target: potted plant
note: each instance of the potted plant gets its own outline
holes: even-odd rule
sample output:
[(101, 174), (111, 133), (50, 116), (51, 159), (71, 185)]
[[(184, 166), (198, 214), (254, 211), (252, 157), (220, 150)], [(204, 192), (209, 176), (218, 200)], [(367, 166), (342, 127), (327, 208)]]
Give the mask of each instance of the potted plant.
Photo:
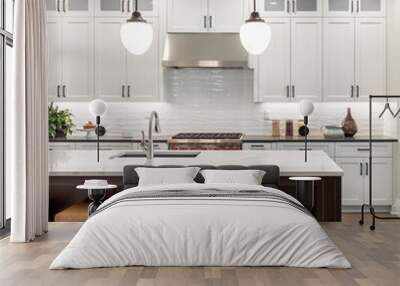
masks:
[(72, 113), (70, 113), (68, 109), (63, 110), (59, 110), (58, 106), (55, 106), (52, 102), (48, 107), (49, 132), (49, 139), (61, 138), (65, 138), (68, 134), (72, 134), (72, 129), (74, 125), (72, 121)]

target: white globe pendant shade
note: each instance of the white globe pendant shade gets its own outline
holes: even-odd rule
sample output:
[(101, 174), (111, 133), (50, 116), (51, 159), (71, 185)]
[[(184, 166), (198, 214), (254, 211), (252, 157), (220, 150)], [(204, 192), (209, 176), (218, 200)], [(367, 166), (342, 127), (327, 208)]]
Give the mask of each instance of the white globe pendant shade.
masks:
[(148, 50), (152, 43), (153, 39), (153, 29), (151, 25), (145, 22), (132, 21), (122, 24), (120, 32), (121, 40), (125, 48), (131, 53), (135, 55), (142, 55)]
[(240, 40), (242, 45), (250, 55), (259, 55), (263, 53), (267, 48), (270, 42), (271, 38), (271, 28), (266, 22), (262, 21), (248, 21), (240, 27)]
[(309, 100), (301, 100), (299, 104), (299, 110), (302, 116), (308, 116), (312, 114), (314, 110), (314, 104)]
[(99, 116), (103, 116), (106, 113), (107, 109), (107, 105), (104, 100), (98, 99), (94, 99), (96, 100), (91, 101), (89, 105), (89, 112), (95, 117)]

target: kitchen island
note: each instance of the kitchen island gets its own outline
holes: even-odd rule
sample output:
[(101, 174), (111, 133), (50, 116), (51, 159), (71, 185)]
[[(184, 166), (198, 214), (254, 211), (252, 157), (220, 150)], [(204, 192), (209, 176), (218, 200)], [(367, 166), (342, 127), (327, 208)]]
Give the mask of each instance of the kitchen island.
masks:
[[(295, 184), (287, 178), (293, 176), (319, 176), (323, 179), (315, 184), (315, 200), (316, 204), (315, 215), (319, 221), (341, 221), (341, 178), (344, 172), (324, 151), (308, 151), (308, 163), (304, 163), (304, 151), (277, 151), (273, 150), (267, 151), (198, 151), (198, 155), (192, 153), (196, 151), (164, 151), (164, 154), (170, 152), (168, 157), (157, 157), (150, 161), (144, 157), (140, 157), (140, 152), (135, 152), (131, 150), (101, 150), (99, 163), (96, 158), (96, 150), (65, 150), (63, 151), (49, 151), (50, 192), (50, 220), (58, 212), (76, 203), (82, 202), (87, 197), (84, 192), (75, 190), (75, 186), (81, 184), (85, 179), (100, 178), (106, 179), (111, 183), (120, 186), (115, 192), (122, 191), (122, 175), (123, 167), (127, 165), (216, 165), (275, 165), (279, 166), (281, 179), (280, 188), (285, 192), (293, 195), (295, 191)], [(135, 157), (123, 157), (131, 154)], [(185, 153), (189, 156), (180, 156)]]

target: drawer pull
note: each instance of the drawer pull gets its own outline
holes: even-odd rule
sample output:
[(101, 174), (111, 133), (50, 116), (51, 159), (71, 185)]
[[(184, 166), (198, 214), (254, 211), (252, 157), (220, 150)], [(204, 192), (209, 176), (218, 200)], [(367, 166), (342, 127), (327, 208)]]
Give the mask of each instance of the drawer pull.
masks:
[(371, 150), (368, 148), (357, 148), (357, 151), (362, 152), (367, 152)]
[(360, 163), (360, 176), (364, 175), (363, 174), (363, 165), (364, 164)]
[[(307, 149), (305, 148), (300, 148), (297, 150), (301, 151), (305, 151)], [(312, 151), (312, 148), (307, 148), (308, 151)]]

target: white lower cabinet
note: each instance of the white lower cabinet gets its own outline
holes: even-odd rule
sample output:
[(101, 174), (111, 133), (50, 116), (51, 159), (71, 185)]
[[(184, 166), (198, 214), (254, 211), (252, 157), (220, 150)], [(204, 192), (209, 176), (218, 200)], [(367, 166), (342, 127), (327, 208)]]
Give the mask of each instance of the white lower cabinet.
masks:
[[(104, 151), (109, 150), (130, 150), (134, 149), (134, 145), (131, 143), (116, 143), (100, 142), (100, 147), (99, 149)], [(76, 143), (76, 149), (79, 150), (96, 150), (97, 148), (97, 143), (95, 142), (90, 142), (86, 143)]]
[[(345, 206), (359, 206), (364, 203), (369, 203), (369, 159), (366, 157), (362, 158), (336, 158), (336, 161), (343, 170), (345, 175), (342, 178), (342, 204)], [(388, 206), (392, 204), (393, 181), (392, 170), (392, 158), (376, 157), (373, 161), (372, 169), (373, 173), (372, 177), (373, 191), (373, 204), (377, 206)]]
[(242, 149), (245, 150), (273, 150), (273, 143), (243, 143), (242, 145)]
[(49, 142), (48, 147), (49, 147), (49, 151), (62, 151), (75, 150), (75, 143), (56, 142)]
[(342, 205), (347, 206), (361, 206), (364, 202), (364, 194), (366, 187), (366, 180), (363, 174), (364, 163), (364, 159), (352, 158), (336, 158), (336, 163), (343, 169), (344, 173), (342, 180)]
[[(334, 152), (335, 152), (334, 144), (332, 143), (309, 142), (308, 145), (307, 149), (310, 151), (316, 151), (316, 150), (320, 151), (324, 151), (329, 157), (334, 158), (335, 154)], [(304, 151), (305, 149), (305, 145), (304, 143), (297, 142), (295, 143), (278, 143), (277, 145), (277, 149), (280, 150), (293, 150)]]

